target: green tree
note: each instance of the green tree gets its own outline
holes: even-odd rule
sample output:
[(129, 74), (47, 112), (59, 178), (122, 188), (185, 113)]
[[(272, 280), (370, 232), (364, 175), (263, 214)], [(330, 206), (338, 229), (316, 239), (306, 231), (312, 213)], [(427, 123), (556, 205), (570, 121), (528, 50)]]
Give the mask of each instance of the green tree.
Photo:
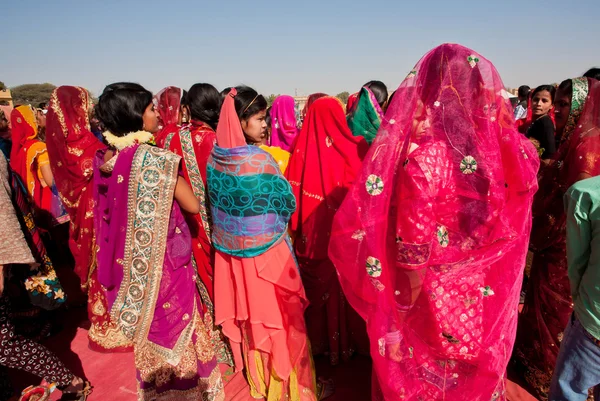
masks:
[(41, 84), (26, 84), (15, 87), (11, 89), (14, 105), (23, 104), (30, 104), (35, 107), (42, 102), (48, 103), (50, 99), (51, 94), (56, 87), (49, 83), (45, 83)]
[(0, 81), (0, 90), (5, 90), (6, 88), (5, 84), (3, 83), (5, 82)]
[(281, 95), (279, 95), (272, 94), (267, 97), (266, 98), (267, 104), (268, 102), (268, 107), (271, 107), (276, 98)]
[(336, 95), (337, 98), (341, 100), (343, 104), (346, 104), (350, 95), (349, 92), (345, 91)]

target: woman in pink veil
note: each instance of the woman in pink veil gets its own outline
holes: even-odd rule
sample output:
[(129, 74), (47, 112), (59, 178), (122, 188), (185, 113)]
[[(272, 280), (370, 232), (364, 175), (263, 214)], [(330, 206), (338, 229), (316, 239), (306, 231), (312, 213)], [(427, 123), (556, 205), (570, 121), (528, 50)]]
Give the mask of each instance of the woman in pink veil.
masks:
[(514, 341), (520, 288), (531, 222), (531, 202), (537, 187), (536, 174), (540, 163), (533, 145), (515, 130), (511, 106), (502, 96), (504, 86), (494, 66), (475, 52), (459, 45), (444, 44), (426, 54), (400, 86), (352, 188), (334, 219), (329, 254), (339, 274), (342, 287), (348, 300), (367, 322), (374, 372), (373, 400), (504, 400), (504, 374)]

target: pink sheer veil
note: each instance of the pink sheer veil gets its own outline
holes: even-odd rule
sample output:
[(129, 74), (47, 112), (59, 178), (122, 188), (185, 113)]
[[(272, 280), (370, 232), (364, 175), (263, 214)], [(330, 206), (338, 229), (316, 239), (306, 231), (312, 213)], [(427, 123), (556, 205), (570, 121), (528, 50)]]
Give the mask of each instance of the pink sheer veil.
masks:
[(460, 45), (444, 44), (427, 53), (407, 76), (398, 89), (353, 186), (334, 219), (329, 254), (337, 269), (344, 292), (350, 303), (367, 322), (374, 365), (374, 399), (397, 400), (440, 399), (450, 400), (502, 399), (503, 377), (514, 340), (518, 299), (531, 221), (531, 201), (537, 187), (536, 173), (540, 164), (535, 149), (514, 127), (514, 120), (502, 81), (492, 63), (477, 53)]

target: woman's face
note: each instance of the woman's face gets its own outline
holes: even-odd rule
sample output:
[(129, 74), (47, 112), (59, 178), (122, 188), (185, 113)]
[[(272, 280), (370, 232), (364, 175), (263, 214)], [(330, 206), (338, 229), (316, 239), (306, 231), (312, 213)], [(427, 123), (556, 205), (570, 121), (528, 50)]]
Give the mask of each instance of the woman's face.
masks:
[(559, 89), (556, 94), (555, 103), (555, 123), (557, 132), (562, 134), (563, 131), (567, 123), (568, 117), (570, 113), (571, 107), (571, 93), (563, 91)]
[(552, 98), (550, 92), (544, 90), (541, 91), (537, 92), (534, 96), (532, 100), (532, 114), (533, 118), (538, 118), (548, 114), (553, 105)]
[(251, 116), (249, 119), (241, 121), (242, 128), (248, 140), (252, 142), (251, 144), (257, 145), (261, 145), (265, 143), (267, 136), (266, 111), (266, 109)]
[(158, 114), (155, 109), (153, 101), (146, 108), (143, 115), (143, 129), (151, 133), (156, 133), (159, 129), (159, 125)]

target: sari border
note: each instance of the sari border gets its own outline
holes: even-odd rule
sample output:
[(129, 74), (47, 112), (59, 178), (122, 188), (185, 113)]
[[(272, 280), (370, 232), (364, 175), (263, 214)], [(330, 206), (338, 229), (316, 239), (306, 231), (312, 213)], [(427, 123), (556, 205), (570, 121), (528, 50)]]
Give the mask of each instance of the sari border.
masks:
[(111, 319), (117, 323), (124, 335), (135, 343), (140, 343), (147, 339), (155, 308), (159, 290), (166, 247), (166, 241), (180, 157), (170, 152), (146, 145), (140, 145), (135, 151), (131, 168), (128, 192), (128, 218), (125, 245), (123, 279), (111, 311)]
[[(210, 219), (206, 205), (206, 191), (199, 168), (193, 143), (190, 129), (188, 127), (184, 127), (179, 131), (180, 140), (184, 162), (186, 166), (191, 186), (195, 196), (200, 200), (200, 212), (203, 228), (207, 236), (209, 243), (212, 243), (211, 234), (211, 224)], [(204, 134), (200, 140), (199, 145), (204, 141), (205, 137)]]

